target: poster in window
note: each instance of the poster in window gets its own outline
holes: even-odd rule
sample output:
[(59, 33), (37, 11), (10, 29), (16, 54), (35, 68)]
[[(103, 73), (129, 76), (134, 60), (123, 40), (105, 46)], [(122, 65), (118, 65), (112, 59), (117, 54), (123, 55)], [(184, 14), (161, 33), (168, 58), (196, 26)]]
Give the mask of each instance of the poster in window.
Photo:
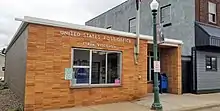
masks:
[(79, 68), (78, 70), (77, 68), (75, 75), (77, 80), (76, 81), (77, 84), (83, 84), (87, 83), (85, 84), (89, 83), (89, 70), (85, 68)]

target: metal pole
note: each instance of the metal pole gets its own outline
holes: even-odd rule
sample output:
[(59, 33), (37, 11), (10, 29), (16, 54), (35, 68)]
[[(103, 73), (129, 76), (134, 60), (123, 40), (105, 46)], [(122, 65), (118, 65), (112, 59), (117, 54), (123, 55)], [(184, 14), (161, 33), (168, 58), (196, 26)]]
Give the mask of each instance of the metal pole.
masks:
[[(162, 110), (162, 106), (160, 102), (159, 94), (158, 77), (158, 72), (156, 71), (154, 71), (154, 103), (152, 105), (152, 109), (155, 110)], [(158, 61), (157, 48), (158, 48), (157, 43), (157, 33), (156, 24), (157, 26), (156, 22), (157, 10), (152, 10), (153, 20), (153, 45), (154, 57), (154, 61)], [(154, 63), (155, 65), (155, 62)]]

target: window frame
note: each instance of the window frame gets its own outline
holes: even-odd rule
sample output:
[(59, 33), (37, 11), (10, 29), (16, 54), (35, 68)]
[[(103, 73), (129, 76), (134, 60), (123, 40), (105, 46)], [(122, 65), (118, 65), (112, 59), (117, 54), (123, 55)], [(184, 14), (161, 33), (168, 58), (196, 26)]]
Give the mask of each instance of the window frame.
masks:
[(136, 21), (137, 23), (136, 18), (137, 17), (133, 17), (129, 19), (129, 23), (128, 32), (136, 34), (136, 31), (136, 30), (135, 31), (135, 32), (131, 32), (131, 26), (131, 21), (134, 20), (135, 20), (135, 26), (133, 26), (132, 27), (136, 27), (134, 28), (136, 29), (137, 26), (136, 25)]
[[(75, 66), (73, 65), (74, 61), (74, 50), (85, 50), (89, 51), (90, 56), (89, 54), (89, 60), (91, 59), (91, 51), (89, 49), (85, 49), (81, 48), (83, 49), (79, 48), (72, 48), (71, 51), (71, 68), (88, 68), (89, 70), (89, 83), (85, 84), (77, 84), (77, 86), (83, 86), (91, 84), (90, 81), (91, 83), (90, 79), (91, 75), (90, 74), (91, 70), (91, 66), (90, 65), (91, 65), (90, 61), (89, 61), (89, 65), (88, 66), (76, 66), (78, 65)], [(70, 81), (70, 86), (72, 86), (72, 81)], [(75, 86), (75, 85), (74, 84), (74, 86)]]
[[(70, 86), (73, 88), (94, 87), (107, 87), (111, 86), (114, 87), (121, 86), (122, 84), (122, 51), (117, 51), (103, 50), (97, 49), (81, 48), (71, 48), (71, 68), (89, 68), (89, 83), (87, 84), (72, 84), (72, 81), (70, 81)], [(112, 83), (108, 83), (107, 80), (108, 79), (107, 76), (104, 78), (106, 79), (105, 84), (94, 84), (90, 83), (92, 82), (92, 52), (95, 51), (101, 51), (106, 52), (105, 57), (106, 55), (106, 65), (105, 67), (106, 71), (106, 76), (108, 73), (107, 70), (108, 66), (107, 63), (108, 65), (107, 57), (108, 53), (115, 53), (120, 54), (119, 58), (120, 60), (119, 59), (120, 64), (119, 62), (120, 67), (119, 72), (120, 83), (118, 84)], [(88, 50), (90, 51), (89, 55), (90, 53), (89, 58), (90, 56), (89, 61), (89, 66), (75, 66), (73, 65), (74, 57), (74, 50)]]
[[(218, 65), (217, 67), (218, 61), (217, 63), (218, 58), (215, 56), (206, 56), (205, 59), (205, 65), (206, 71), (217, 71), (218, 69)], [(213, 68), (213, 63), (212, 58), (215, 58), (216, 60), (214, 64), (215, 64), (215, 68)], [(210, 68), (207, 68), (207, 66), (209, 66), (207, 62), (207, 57), (209, 59), (210, 63)]]
[[(172, 18), (171, 14), (172, 14), (171, 4), (166, 4), (168, 5), (165, 5), (161, 7), (160, 8), (160, 14), (159, 12), (160, 16), (160, 23), (163, 24), (163, 27), (171, 26), (173, 24), (171, 22)], [(169, 8), (169, 14), (170, 12), (169, 17), (169, 22), (168, 20), (166, 24), (166, 21), (163, 21), (162, 15), (163, 17), (163, 9), (167, 9), (165, 8)]]
[[(216, 24), (217, 22), (217, 4), (213, 2), (209, 1), (208, 2), (208, 20), (211, 24), (212, 23)], [(213, 6), (211, 4), (215, 5), (215, 12), (213, 14), (210, 10), (210, 6)], [(210, 18), (210, 14), (212, 17), (212, 13), (215, 17), (215, 19), (214, 20), (216, 21), (211, 20)]]

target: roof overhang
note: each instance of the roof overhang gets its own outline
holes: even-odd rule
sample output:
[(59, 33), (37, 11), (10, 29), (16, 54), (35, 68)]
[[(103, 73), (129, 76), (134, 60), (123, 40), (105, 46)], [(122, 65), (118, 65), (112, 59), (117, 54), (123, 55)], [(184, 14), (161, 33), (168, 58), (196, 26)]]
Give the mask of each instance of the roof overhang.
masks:
[(197, 25), (202, 28), (204, 32), (208, 34), (209, 36), (220, 37), (220, 27), (207, 24), (199, 22), (196, 22), (196, 26)]
[[(137, 36), (136, 34), (124, 32), (120, 31), (112, 30), (101, 28), (94, 27), (82, 25), (75, 24), (64, 22), (57, 21), (45, 19), (33, 17), (26, 16), (22, 19), (23, 18), (17, 18), (15, 19), (22, 22), (20, 26), (15, 34), (8, 47), (6, 53), (8, 50), (17, 39), (19, 36), (23, 31), (29, 23), (44, 25), (57, 27), (73, 29), (77, 30), (81, 30), (86, 31), (99, 33), (106, 34), (121, 36), (131, 38), (136, 38)], [(184, 43), (180, 40), (178, 40), (165, 38), (165, 39), (164, 43), (160, 44), (161, 45), (176, 46), (181, 45)], [(148, 40), (148, 43), (152, 43), (153, 39), (153, 37), (152, 36), (144, 35), (140, 35), (140, 39), (147, 40)]]
[(196, 42), (196, 46), (215, 46), (220, 47), (220, 27), (216, 26), (203, 23), (199, 22), (195, 22), (195, 28)]

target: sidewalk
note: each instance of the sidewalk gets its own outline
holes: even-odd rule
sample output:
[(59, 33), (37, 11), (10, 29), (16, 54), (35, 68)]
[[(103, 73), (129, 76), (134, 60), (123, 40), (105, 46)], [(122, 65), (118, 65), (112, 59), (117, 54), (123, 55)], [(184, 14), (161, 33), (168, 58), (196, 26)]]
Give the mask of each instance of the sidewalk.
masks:
[[(220, 106), (220, 100), (219, 102), (220, 94), (220, 93), (214, 93), (212, 94), (204, 94), (200, 95), (188, 94), (180, 95), (164, 94), (160, 95), (160, 99), (163, 106), (163, 111), (191, 111), (197, 109), (205, 108), (209, 107)], [(148, 107), (151, 106), (153, 99), (153, 95), (151, 94), (150, 96), (143, 98), (139, 101), (132, 102), (139, 105)]]
[[(220, 106), (220, 100), (219, 102), (220, 94), (220, 93), (214, 93), (212, 94), (195, 95), (193, 94), (176, 95), (170, 94), (164, 94), (160, 95), (160, 99), (163, 106), (163, 111), (192, 111), (198, 109), (206, 108), (209, 107)], [(99, 105), (84, 107), (80, 107), (64, 109), (54, 110), (49, 110), (52, 111), (151, 111), (150, 108), (151, 105), (153, 101), (153, 94), (149, 94), (148, 96), (139, 100), (127, 102), (115, 103), (111, 104)]]

